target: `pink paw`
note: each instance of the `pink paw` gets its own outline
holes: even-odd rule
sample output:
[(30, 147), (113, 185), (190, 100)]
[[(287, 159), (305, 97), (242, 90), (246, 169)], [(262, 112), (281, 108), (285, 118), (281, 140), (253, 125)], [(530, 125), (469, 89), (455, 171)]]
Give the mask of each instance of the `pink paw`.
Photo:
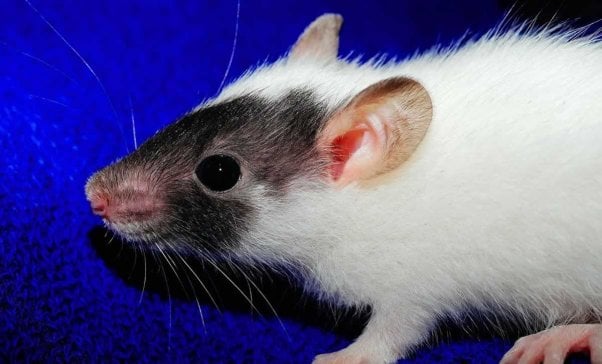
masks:
[(503, 357), (500, 364), (539, 364), (543, 362), (545, 364), (563, 364), (568, 353), (581, 352), (589, 352), (591, 362), (595, 364), (602, 364), (602, 324), (588, 324), (578, 325), (574, 324), (554, 327), (536, 334), (524, 337), (518, 340), (512, 348)]
[(314, 358), (312, 364), (371, 364), (374, 363), (367, 358), (360, 356), (342, 350), (337, 352), (319, 355)]

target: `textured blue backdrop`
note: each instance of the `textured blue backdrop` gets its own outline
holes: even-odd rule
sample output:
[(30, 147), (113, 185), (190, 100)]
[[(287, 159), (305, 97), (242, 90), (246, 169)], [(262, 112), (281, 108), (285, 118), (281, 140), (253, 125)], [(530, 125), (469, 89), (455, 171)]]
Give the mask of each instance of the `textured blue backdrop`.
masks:
[[(141, 256), (116, 242), (109, 244), (101, 231), (92, 229), (101, 222), (90, 213), (82, 189), (88, 175), (133, 148), (130, 114), (135, 114), (139, 142), (216, 92), (228, 63), (234, 31), (237, 3), (233, 1), (109, 1), (100, 2), (31, 0), (39, 13), (23, 1), (3, 1), (0, 13), (0, 144), (2, 148), (0, 196), (0, 361), (88, 361), (129, 360), (160, 362), (309, 362), (314, 355), (343, 347), (349, 343), (348, 330), (328, 330), (335, 324), (313, 312), (301, 314), (303, 303), (289, 307), (298, 297), (275, 303), (288, 337), (277, 319), (263, 307), (264, 317), (252, 312), (237, 293), (223, 294), (221, 314), (203, 296), (199, 299), (205, 322), (205, 329), (196, 302), (172, 284), (171, 300), (163, 286), (160, 273), (149, 258), (149, 280), (141, 300)], [(399, 1), (377, 2), (323, 1), (283, 2), (243, 0), (240, 6), (240, 30), (229, 81), (260, 60), (273, 60), (285, 52), (305, 26), (315, 17), (327, 11), (343, 13), (345, 20), (341, 42), (341, 53), (375, 54), (381, 52), (402, 57), (439, 43), (447, 44), (469, 31), (469, 35), (481, 33), (501, 20), (502, 11), (494, 1)], [(478, 340), (459, 338), (420, 350), (409, 362), (496, 362), (511, 343), (493, 338)], [(87, 61), (102, 84), (41, 17), (46, 17)], [(216, 291), (229, 291), (217, 281)], [(269, 281), (262, 286), (270, 291)]]

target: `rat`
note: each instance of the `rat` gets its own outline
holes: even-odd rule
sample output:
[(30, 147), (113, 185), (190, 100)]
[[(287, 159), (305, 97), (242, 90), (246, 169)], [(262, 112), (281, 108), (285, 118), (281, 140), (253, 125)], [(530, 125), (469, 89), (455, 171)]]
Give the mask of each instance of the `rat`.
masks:
[(530, 328), (536, 323), (545, 330), (519, 340), (502, 359), (502, 363), (561, 363), (569, 352), (588, 351), (593, 362), (602, 364), (602, 44), (595, 36), (522, 28), (505, 32), (493, 31), (460, 47), (433, 50), (400, 62), (348, 60), (337, 57), (342, 16), (326, 13), (311, 23), (283, 58), (249, 71), (214, 97), (155, 134), (131, 154), (95, 173), (86, 183), (86, 194), (94, 212), (119, 236), (152, 248), (160, 247), (243, 263), (251, 267), (260, 263), (291, 270), (307, 290), (325, 301), (344, 306), (370, 306), (373, 312), (362, 334), (346, 349), (316, 357), (314, 363), (389, 363), (411, 355), (413, 348), (425, 342), (439, 318), (461, 316), (469, 307), (510, 317)]

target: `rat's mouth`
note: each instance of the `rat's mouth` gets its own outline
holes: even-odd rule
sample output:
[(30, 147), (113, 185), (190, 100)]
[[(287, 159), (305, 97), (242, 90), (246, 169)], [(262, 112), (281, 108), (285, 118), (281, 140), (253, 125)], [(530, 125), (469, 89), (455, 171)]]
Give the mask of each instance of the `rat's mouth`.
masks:
[(158, 228), (156, 222), (149, 226), (143, 223), (131, 222), (112, 222), (105, 219), (105, 226), (122, 240), (125, 244), (133, 244), (139, 248), (145, 250), (158, 251), (163, 253), (167, 248), (167, 251), (180, 251), (189, 253), (191, 251), (184, 248), (191, 245), (182, 243), (186, 241), (183, 237), (174, 235), (168, 228), (164, 229)]
[(150, 227), (148, 223), (132, 222), (116, 222), (105, 219), (103, 219), (106, 227), (124, 240), (128, 242), (155, 243), (162, 241), (161, 234), (155, 229)]

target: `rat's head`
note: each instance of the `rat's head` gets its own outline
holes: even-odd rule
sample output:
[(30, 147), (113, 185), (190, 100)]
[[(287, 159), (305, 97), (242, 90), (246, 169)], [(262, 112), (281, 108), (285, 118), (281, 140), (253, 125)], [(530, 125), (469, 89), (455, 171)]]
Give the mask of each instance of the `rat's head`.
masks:
[[(418, 82), (404, 77), (375, 77), (375, 71), (358, 85), (355, 78), (345, 86), (340, 73), (354, 67), (361, 73), (361, 68), (337, 60), (338, 34), (342, 19), (337, 15), (324, 15), (310, 25), (295, 44), (287, 58), (246, 76), (227, 89), (216, 99), (202, 106), (160, 131), (128, 156), (94, 174), (87, 183), (86, 193), (94, 212), (102, 217), (109, 228), (127, 239), (158, 245), (185, 247), (216, 253), (235, 250), (248, 240), (247, 235), (268, 205), (285, 203), (291, 190), (303, 186), (337, 192), (342, 186), (361, 183), (400, 166), (420, 143), (430, 123), (431, 106), (428, 94)], [(338, 79), (337, 87), (317, 87), (309, 80), (301, 82), (299, 76), (309, 68), (315, 71), (313, 78)], [(281, 79), (283, 74), (297, 75), (296, 82), (277, 81), (272, 85), (261, 80)], [(254, 239), (263, 238), (254, 231)]]

